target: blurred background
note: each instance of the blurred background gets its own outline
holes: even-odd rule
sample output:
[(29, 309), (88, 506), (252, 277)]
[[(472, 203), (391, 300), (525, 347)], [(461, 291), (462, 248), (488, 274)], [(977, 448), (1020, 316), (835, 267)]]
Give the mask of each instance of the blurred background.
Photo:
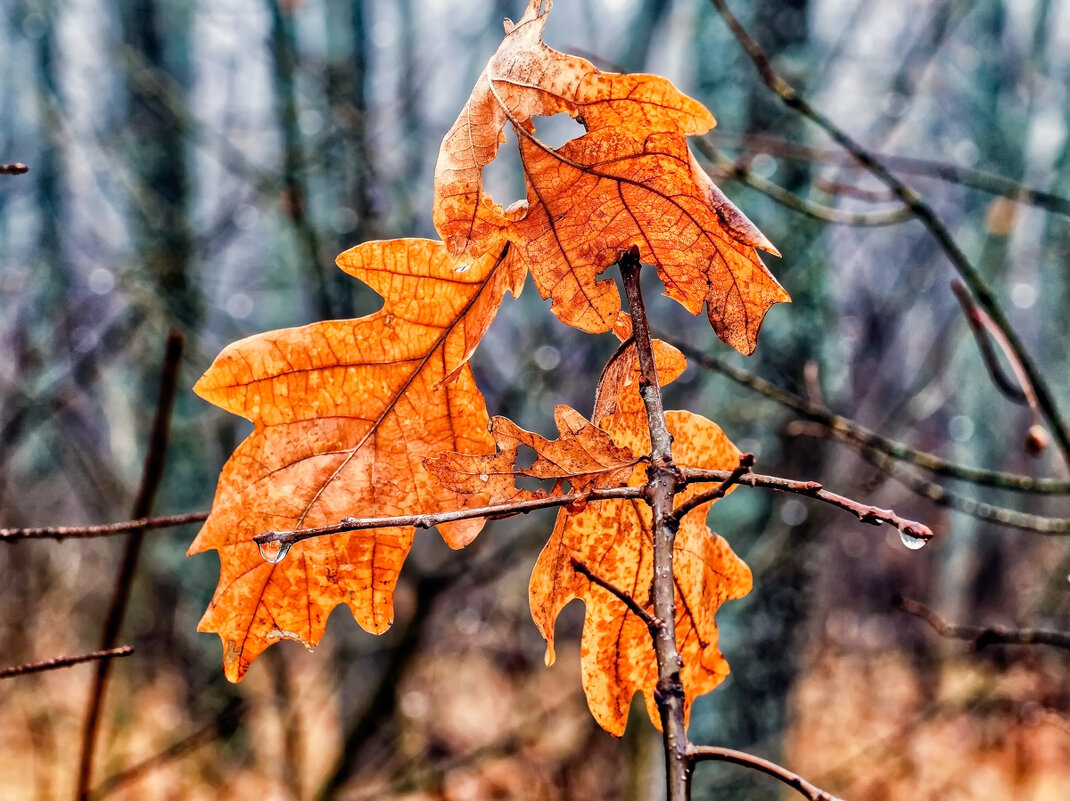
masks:
[[(938, 538), (922, 551), (907, 550), (896, 534), (802, 499), (742, 489), (716, 506), (710, 522), (754, 569), (754, 592), (721, 610), (721, 647), (734, 670), (727, 683), (694, 706), (692, 739), (767, 755), (845, 799), (1070, 798), (1070, 664), (1063, 649), (947, 639), (892, 603), (897, 594), (922, 602), (953, 623), (1070, 630), (1067, 465), (1055, 444), (1032, 456), (1025, 440), (1035, 417), (1014, 395), (1013, 364), (994, 356), (1012, 386), (998, 390), (950, 284), (957, 275), (932, 236), (830, 140), (768, 92), (719, 15), (704, 0), (557, 0), (546, 41), (608, 69), (660, 72), (712, 109), (719, 126), (695, 145), (703, 164), (785, 255), (768, 263), (794, 300), (769, 312), (756, 355), (745, 360), (716, 340), (707, 322), (662, 299), (651, 301), (656, 328), (707, 358), (667, 389), (667, 404), (714, 418), (764, 472), (811, 481), (928, 523)], [(28, 174), (0, 176), (0, 526), (86, 525), (128, 519), (140, 481), (169, 328), (186, 335), (165, 470), (154, 514), (206, 511), (222, 464), (249, 429), (188, 390), (226, 342), (269, 329), (373, 312), (379, 299), (334, 268), (335, 254), (365, 239), (433, 234), (429, 208), (437, 147), (522, 0), (119, 0), (0, 0), (0, 161), (29, 164)], [(118, 640), (138, 650), (112, 665), (90, 784), (93, 798), (184, 799), (647, 799), (662, 793), (661, 743), (638, 703), (623, 741), (595, 727), (581, 693), (577, 642), (583, 607), (574, 603), (559, 621), (558, 663), (549, 671), (527, 607), (527, 577), (554, 519), (546, 513), (491, 524), (467, 552), (449, 552), (433, 532), (419, 535), (398, 589), (394, 629), (376, 639), (339, 609), (314, 654), (290, 642), (270, 649), (237, 687), (223, 679), (218, 637), (194, 632), (219, 575), (215, 553), (185, 558), (196, 524), (146, 533)], [(1070, 407), (1067, 323), (1070, 306), (1070, 3), (1063, 0), (755, 0), (733, 4), (782, 74), (925, 198), (987, 281), (1064, 410)], [(0, 542), (0, 667), (96, 650), (120, 580), (125, 537)], [(489, 410), (549, 436), (556, 403), (590, 412), (597, 375), (616, 340), (582, 335), (556, 322), (531, 285), (518, 301), (507, 301), (473, 361)], [(73, 798), (94, 666), (0, 680), (0, 796), (6, 799)], [(695, 799), (775, 799), (791, 791), (741, 768), (703, 764), (695, 776)], [(487, 175), (492, 195), (505, 206), (524, 194), (518, 158), (505, 151)], [(1004, 478), (962, 473), (960, 465), (1054, 479), (1025, 494), (998, 487)], [(816, 408), (831, 410), (892, 440), (876, 443)], [(551, 145), (577, 133), (573, 122), (539, 127)]]

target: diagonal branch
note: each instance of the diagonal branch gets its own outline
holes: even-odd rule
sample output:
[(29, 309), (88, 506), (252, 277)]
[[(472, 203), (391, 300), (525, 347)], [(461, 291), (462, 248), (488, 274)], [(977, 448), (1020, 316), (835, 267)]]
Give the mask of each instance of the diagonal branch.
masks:
[(1051, 478), (1038, 478), (1012, 473), (976, 468), (947, 461), (933, 454), (916, 450), (902, 443), (888, 438), (801, 396), (783, 389), (760, 377), (700, 351), (686, 343), (658, 333), (659, 337), (676, 347), (702, 367), (719, 373), (738, 384), (766, 397), (829, 429), (837, 438), (862, 451), (871, 448), (895, 459), (908, 462), (935, 474), (979, 485), (1012, 491), (1048, 494), (1070, 494), (1070, 481)]
[(1070, 434), (1046, 380), (1028, 353), (987, 282), (970, 261), (928, 203), (899, 179), (871, 152), (858, 143), (820, 112), (814, 108), (775, 70), (769, 57), (729, 9), (726, 0), (710, 0), (754, 64), (762, 81), (788, 106), (819, 126), (863, 167), (892, 190), (896, 198), (909, 208), (930, 233), (976, 299), (978, 305), (986, 311), (995, 325), (1004, 335), (1010, 348), (1036, 393), (1039, 409), (1051, 428), (1064, 460), (1070, 467)]
[(974, 626), (948, 623), (935, 612), (919, 602), (898, 595), (892, 600), (895, 606), (905, 612), (921, 619), (943, 637), (962, 640), (972, 643), (978, 649), (995, 644), (1014, 645), (1047, 645), (1070, 650), (1070, 632), (1052, 630), (1030, 629), (1011, 629), (1002, 625)]
[(632, 597), (622, 590), (593, 573), (583, 562), (573, 558), (571, 563), (574, 571), (611, 594), (627, 606), (629, 610), (643, 621), (652, 637), (657, 637), (660, 625), (658, 619), (653, 616)]
[(771, 761), (741, 751), (715, 746), (691, 746), (689, 753), (692, 762), (711, 761), (725, 762), (744, 766), (764, 773), (775, 778), (794, 789), (810, 801), (839, 801), (837, 797), (817, 787), (797, 774)]

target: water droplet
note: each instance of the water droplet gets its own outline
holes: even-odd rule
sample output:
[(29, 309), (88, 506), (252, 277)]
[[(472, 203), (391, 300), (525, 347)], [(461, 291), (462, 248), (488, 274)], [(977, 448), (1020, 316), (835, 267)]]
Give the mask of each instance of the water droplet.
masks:
[(286, 557), (293, 543), (285, 543), (273, 541), (263, 543), (257, 543), (260, 554), (263, 559), (270, 564), (278, 564)]
[(900, 530), (900, 537), (901, 541), (905, 547), (911, 550), (916, 550), (920, 549), (926, 545), (927, 541), (928, 540), (914, 535), (908, 531), (904, 530)]
[(483, 482), (488, 482), (489, 480), (489, 475), (485, 473), (481, 473), (480, 475), (479, 473), (479, 479)]

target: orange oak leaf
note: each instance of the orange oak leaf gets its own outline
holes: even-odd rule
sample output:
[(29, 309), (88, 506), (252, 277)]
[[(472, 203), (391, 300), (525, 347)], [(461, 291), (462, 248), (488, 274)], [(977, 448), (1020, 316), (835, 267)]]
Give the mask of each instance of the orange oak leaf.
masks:
[[(642, 690), (651, 719), (660, 726), (654, 694), (657, 681), (656, 657), (645, 622), (608, 591), (574, 569), (577, 561), (599, 579), (625, 593), (653, 615), (651, 588), (654, 575), (650, 509), (642, 500), (612, 500), (591, 503), (577, 513), (561, 509), (551, 538), (538, 560), (530, 581), (530, 602), (533, 619), (547, 641), (547, 664), (554, 661), (554, 624), (561, 609), (575, 597), (587, 605), (581, 645), (583, 685), (593, 717), (609, 732), (622, 735), (633, 694)], [(685, 717), (695, 697), (715, 688), (729, 672), (719, 649), (714, 614), (724, 601), (743, 596), (751, 589), (751, 572), (724, 540), (706, 528), (705, 520), (711, 504), (704, 504), (683, 518), (674, 544), (674, 567), (677, 646), (684, 662), (681, 675), (685, 691)], [(633, 346), (605, 372), (596, 404), (594, 423), (609, 433), (616, 445), (636, 453), (648, 453), (651, 447), (646, 418), (638, 391), (639, 373)], [(684, 410), (666, 413), (676, 464), (694, 468), (731, 469), (738, 465), (739, 452), (715, 423)], [(660, 381), (667, 383), (684, 370), (683, 356), (664, 343), (654, 342)], [(635, 467), (627, 483), (641, 486), (646, 480), (644, 465)], [(701, 490), (694, 486), (676, 496), (677, 505)]]
[(668, 80), (654, 75), (604, 73), (585, 59), (556, 51), (543, 44), (542, 35), (552, 4), (549, 0), (532, 0), (518, 23), (505, 20), (505, 37), (476, 82), (472, 94), (441, 144), (435, 175), (434, 225), (452, 254), (495, 252), (509, 217), (482, 190), (482, 169), (496, 157), (507, 121), (533, 132), (532, 118), (564, 112), (580, 119), (589, 130), (637, 125), (650, 132), (663, 131), (685, 135), (706, 133), (715, 123), (706, 107), (679, 92)]
[[(498, 448), (494, 455), (478, 455), (450, 452), (426, 459), (424, 465), (435, 479), (455, 493), (488, 493), (491, 504), (546, 496), (547, 492), (531, 491), (515, 486), (518, 477), (555, 481), (552, 493), (559, 494), (566, 480), (577, 493), (600, 487), (617, 486), (626, 480), (639, 460), (630, 450), (616, 446), (608, 434), (590, 423), (576, 411), (563, 404), (555, 408), (555, 421), (561, 437), (552, 441), (522, 429), (505, 417), (492, 418), (490, 431)], [(535, 458), (529, 468), (517, 467), (517, 457), (523, 445), (535, 452)]]
[[(254, 432), (239, 446), (222, 471), (211, 514), (189, 551), (219, 550), (221, 565), (220, 584), (198, 628), (218, 633), (223, 643), (225, 675), (237, 682), (262, 650), (281, 639), (294, 639), (310, 647), (319, 642), (332, 608), (344, 602), (364, 629), (379, 634), (391, 624), (393, 590), (413, 537), (413, 528), (393, 528), (337, 534), (296, 543), (286, 559), (273, 564), (262, 558), (251, 537), (260, 532), (320, 526), (348, 517), (442, 512), (483, 503), (484, 496), (459, 497), (433, 482), (422, 466), (423, 458), (446, 450), (491, 451), (487, 412), (466, 361), (489, 326), (506, 291), (519, 292), (524, 275), (507, 251), (499, 258), (476, 258), (462, 274), (441, 243), (422, 240), (368, 242), (339, 255), (338, 265), (385, 297), (383, 309), (361, 319), (324, 322), (253, 336), (228, 346), (194, 388), (202, 397), (255, 423)], [(448, 545), (459, 548), (476, 536), (482, 521), (466, 521), (439, 528)]]
[(567, 324), (593, 333), (611, 329), (621, 303), (614, 282), (596, 277), (632, 245), (638, 246), (642, 261), (656, 265), (667, 295), (696, 315), (706, 304), (709, 320), (722, 340), (746, 355), (753, 352), (765, 313), (771, 305), (790, 299), (762, 262), (755, 248), (776, 252), (757, 228), (720, 192), (693, 158), (682, 135), (671, 133), (648, 133), (635, 126), (594, 131), (555, 150), (524, 134), (519, 140), (528, 186), (529, 212), (511, 234), (543, 297), (552, 299), (552, 311)]

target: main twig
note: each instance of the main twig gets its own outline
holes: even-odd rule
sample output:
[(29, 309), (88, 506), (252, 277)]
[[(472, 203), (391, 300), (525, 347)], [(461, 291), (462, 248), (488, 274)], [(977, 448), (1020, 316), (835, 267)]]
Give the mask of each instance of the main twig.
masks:
[(819, 126), (858, 163), (889, 188), (898, 200), (911, 209), (916, 217), (930, 233), (976, 299), (978, 305), (986, 311), (995, 325), (1001, 331), (1035, 392), (1040, 410), (1051, 429), (1065, 462), (1070, 466), (1070, 433), (1044, 377), (1025, 349), (1023, 344), (988, 284), (964, 253), (930, 205), (916, 192), (900, 180), (871, 152), (858, 143), (811, 105), (776, 71), (766, 53), (729, 9), (726, 0), (710, 0), (754, 64), (763, 83), (775, 93), (783, 103)]
[(640, 284), (640, 264), (638, 247), (632, 246), (618, 261), (628, 303), (640, 372), (639, 389), (645, 408), (651, 440), (651, 459), (644, 496), (652, 511), (651, 534), (654, 545), (654, 575), (653, 584), (654, 616), (658, 622), (658, 632), (654, 640), (658, 674), (655, 697), (661, 720), (666, 760), (667, 801), (689, 801), (692, 766), (685, 724), (685, 694), (681, 678), (682, 660), (676, 644), (675, 582), (673, 564), (673, 547), (680, 521), (674, 516), (674, 500), (681, 476), (673, 461), (671, 449), (672, 438), (667, 428), (647, 317)]

